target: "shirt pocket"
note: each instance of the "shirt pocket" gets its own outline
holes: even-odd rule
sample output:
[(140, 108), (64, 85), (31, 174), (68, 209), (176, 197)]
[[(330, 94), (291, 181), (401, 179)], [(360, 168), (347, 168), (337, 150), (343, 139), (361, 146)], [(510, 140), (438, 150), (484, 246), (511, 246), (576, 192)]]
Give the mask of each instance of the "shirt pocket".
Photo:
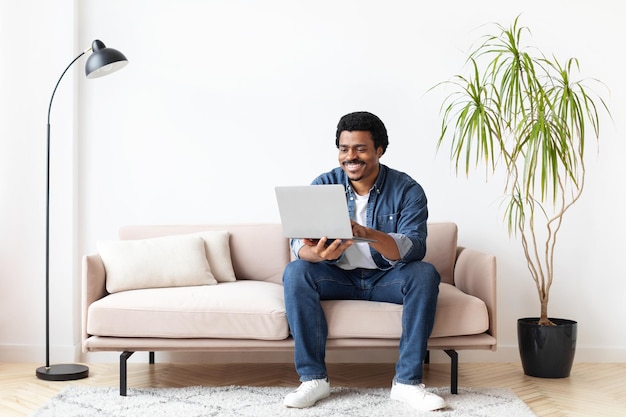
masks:
[(389, 213), (391, 214), (377, 215), (377, 225), (376, 229), (377, 229), (386, 233), (393, 233), (397, 232), (397, 225), (399, 217), (399, 213)]

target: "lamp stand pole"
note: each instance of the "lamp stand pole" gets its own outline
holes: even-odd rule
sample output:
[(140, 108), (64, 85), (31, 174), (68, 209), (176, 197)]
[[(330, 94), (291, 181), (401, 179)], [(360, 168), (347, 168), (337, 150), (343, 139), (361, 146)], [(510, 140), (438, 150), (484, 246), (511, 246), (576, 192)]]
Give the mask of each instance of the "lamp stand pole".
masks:
[(51, 146), (50, 133), (50, 114), (55, 93), (61, 80), (70, 67), (82, 56), (88, 51), (85, 51), (76, 57), (66, 68), (57, 82), (51, 97), (48, 111), (47, 132), (47, 162), (46, 185), (46, 235), (45, 258), (45, 297), (46, 319), (46, 365), (36, 369), (36, 375), (39, 379), (53, 381), (64, 381), (82, 379), (88, 377), (89, 369), (87, 366), (78, 364), (62, 364), (50, 365), (50, 332), (49, 271), (49, 251), (50, 241), (49, 237), (50, 209), (50, 150)]

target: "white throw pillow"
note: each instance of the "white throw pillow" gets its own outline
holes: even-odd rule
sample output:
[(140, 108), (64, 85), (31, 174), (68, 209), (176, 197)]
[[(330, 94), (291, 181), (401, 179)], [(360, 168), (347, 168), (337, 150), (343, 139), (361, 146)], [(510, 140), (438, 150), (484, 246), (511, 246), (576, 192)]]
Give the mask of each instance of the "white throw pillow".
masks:
[(188, 235), (178, 235), (150, 239), (136, 240), (108, 241), (99, 242), (97, 246), (106, 271), (106, 290), (111, 293), (135, 289), (203, 285), (215, 285), (217, 281), (212, 273), (207, 259), (204, 239), (200, 236)]
[(206, 255), (212, 272), (217, 282), (235, 282), (236, 278), (232, 264), (229, 240), (231, 234), (227, 231), (206, 231), (192, 234), (199, 236), (204, 240), (205, 244)]

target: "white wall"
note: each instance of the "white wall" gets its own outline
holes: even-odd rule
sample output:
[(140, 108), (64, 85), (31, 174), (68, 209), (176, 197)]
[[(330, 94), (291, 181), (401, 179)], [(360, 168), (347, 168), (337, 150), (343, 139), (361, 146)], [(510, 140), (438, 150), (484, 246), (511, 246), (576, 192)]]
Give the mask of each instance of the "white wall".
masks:
[[(434, 152), (440, 124), (439, 105), (446, 91), (428, 89), (462, 70), (466, 49), (486, 31), (482, 25), (494, 21), (507, 25), (522, 12), (522, 23), (532, 29), (535, 44), (561, 57), (578, 56), (585, 76), (598, 77), (610, 87), (613, 122), (605, 118), (599, 153), (589, 152), (587, 190), (563, 227), (550, 315), (579, 320), (578, 361), (626, 361), (626, 330), (620, 320), (625, 311), (626, 283), (620, 261), (625, 227), (618, 204), (626, 177), (624, 131), (626, 96), (620, 39), (626, 38), (622, 20), (626, 6), (613, 1), (480, 1), (443, 0), (427, 6), (407, 0), (371, 1), (254, 1), (137, 0), (0, 2), (0, 48), (8, 59), (1, 67), (0, 170), (0, 361), (43, 361), (43, 319), (45, 115), (51, 90), (64, 67), (96, 38), (126, 54), (131, 63), (121, 71), (103, 79), (87, 80), (82, 75), (85, 58), (66, 76), (55, 99), (53, 111), (52, 303), (53, 361), (74, 360), (78, 343), (80, 256), (94, 251), (97, 240), (114, 239), (120, 225), (140, 223), (278, 222), (273, 192), (274, 185), (308, 183), (314, 176), (335, 166), (334, 130), (339, 116), (357, 109), (378, 113), (388, 127), (391, 144), (382, 162), (412, 174), (427, 189), (432, 220), (453, 220), (459, 224), (461, 244), (498, 255), (499, 352), (462, 355), (462, 360), (517, 361), (515, 319), (538, 314), (538, 303), (517, 242), (508, 238), (498, 201), (502, 183), (498, 178), (486, 182), (480, 173), (468, 179), (455, 177), (445, 151)], [(95, 354), (85, 358), (96, 362), (106, 357)]]
[[(46, 119), (51, 93), (61, 73), (82, 48), (75, 47), (74, 4), (71, 0), (47, 2), (31, 0), (17, 2), (3, 0), (0, 4), (0, 50), (3, 54), (0, 71), (0, 361), (43, 361), (45, 336), (45, 183), (46, 143)], [(79, 317), (74, 313), (79, 301), (74, 253), (78, 251), (76, 236), (74, 204), (77, 197), (72, 178), (76, 177), (73, 127), (76, 120), (73, 110), (75, 99), (74, 71), (70, 71), (64, 78), (55, 97), (52, 115), (52, 142), (51, 255), (50, 270), (51, 278), (52, 322), (51, 353), (53, 357), (71, 356), (77, 341), (73, 336)]]

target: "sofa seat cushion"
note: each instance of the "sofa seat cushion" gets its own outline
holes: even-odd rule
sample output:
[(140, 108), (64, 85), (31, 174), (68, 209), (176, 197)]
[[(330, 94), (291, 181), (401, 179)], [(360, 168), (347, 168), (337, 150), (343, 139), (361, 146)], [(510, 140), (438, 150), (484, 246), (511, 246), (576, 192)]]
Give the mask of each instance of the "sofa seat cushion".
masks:
[(122, 337), (191, 338), (219, 338), (242, 339), (279, 340), (288, 338), (288, 328), (282, 286), (274, 283), (257, 281), (218, 282), (218, 285), (143, 289), (121, 292), (107, 295), (89, 306), (87, 331), (90, 335)]
[[(401, 326), (402, 306), (390, 303), (356, 300), (329, 300), (322, 302), (329, 328), (329, 338), (400, 338), (402, 330)], [(434, 327), (431, 337), (441, 337), (480, 334), (486, 331), (489, 326), (489, 319), (485, 303), (476, 297), (464, 293), (452, 285), (441, 282), (438, 299), (438, 303)]]

